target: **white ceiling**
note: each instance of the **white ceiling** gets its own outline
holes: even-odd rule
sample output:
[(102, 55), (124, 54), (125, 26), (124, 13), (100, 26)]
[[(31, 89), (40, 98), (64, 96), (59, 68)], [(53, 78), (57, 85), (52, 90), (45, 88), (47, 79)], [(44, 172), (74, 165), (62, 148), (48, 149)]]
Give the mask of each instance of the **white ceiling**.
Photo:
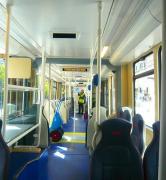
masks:
[[(15, 21), (11, 25), (11, 29), (15, 30), (17, 35), (23, 39), (28, 42), (28, 48), (32, 50), (33, 54), (39, 56), (39, 51), (34, 52), (34, 47), (40, 51), (40, 47), (41, 47), (43, 43), (46, 47), (47, 55), (53, 57), (61, 57), (84, 58), (89, 58), (92, 47), (93, 48), (96, 41), (97, 27), (97, 0), (34, 0), (22, 0), (20, 1), (16, 0), (12, 0), (12, 15)], [(75, 32), (79, 34), (80, 38), (77, 40), (58, 40), (52, 39), (51, 34), (54, 32)], [(112, 0), (104, 0), (103, 3), (103, 13), (102, 11), (103, 19), (103, 24), (104, 24), (108, 15), (108, 11), (111, 4)], [(22, 32), (17, 33), (19, 26)], [(30, 43), (32, 45), (30, 48)]]
[[(95, 48), (97, 29), (97, 0), (20, 0), (13, 0), (9, 2), (12, 4), (12, 12), (11, 35), (19, 42), (13, 41), (10, 46), (11, 48), (11, 54), (18, 55), (22, 55), (31, 56), (41, 56), (41, 47), (43, 43), (46, 47), (47, 55), (53, 57), (59, 57), (64, 58), (68, 57), (75, 58), (90, 58), (91, 52)], [(155, 19), (162, 21), (161, 15), (162, 11), (161, 0), (115, 0), (111, 10), (109, 18), (108, 17), (113, 0), (103, 0), (102, 23), (102, 31), (105, 26), (107, 24), (105, 31), (102, 37), (103, 41), (103, 46), (107, 45), (109, 46), (109, 50), (106, 55), (110, 60), (111, 63), (115, 64), (119, 64), (124, 62), (133, 60), (133, 51), (141, 42), (143, 50), (144, 45), (143, 40), (152, 32), (162, 24)], [(77, 32), (81, 37), (77, 40), (53, 40), (50, 34), (53, 32)], [(2, 15), (0, 18), (0, 26), (4, 28), (5, 19)], [(161, 30), (154, 34), (156, 37), (160, 36)], [(151, 46), (155, 45), (158, 41), (154, 40)], [(4, 43), (0, 44), (0, 49), (4, 47)], [(4, 4), (5, 0), (0, 0)], [(22, 44), (25, 48), (21, 48)], [(157, 40), (158, 39), (153, 37), (152, 38)]]

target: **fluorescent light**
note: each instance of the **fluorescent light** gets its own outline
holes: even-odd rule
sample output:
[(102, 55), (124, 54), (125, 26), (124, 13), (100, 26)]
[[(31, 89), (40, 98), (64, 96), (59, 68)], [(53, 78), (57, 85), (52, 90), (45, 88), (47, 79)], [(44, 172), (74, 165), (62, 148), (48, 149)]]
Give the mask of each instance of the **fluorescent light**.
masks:
[(104, 46), (104, 47), (101, 53), (101, 58), (103, 58), (108, 49), (108, 46)]

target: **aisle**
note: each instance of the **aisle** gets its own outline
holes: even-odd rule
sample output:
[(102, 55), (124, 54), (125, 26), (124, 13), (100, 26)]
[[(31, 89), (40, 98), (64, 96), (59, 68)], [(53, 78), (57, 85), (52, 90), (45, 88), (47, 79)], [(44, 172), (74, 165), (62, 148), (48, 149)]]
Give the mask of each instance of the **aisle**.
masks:
[(51, 145), (49, 149), (44, 153), (40, 160), (40, 167), (39, 179), (44, 180), (88, 180), (89, 170), (89, 158), (86, 150), (84, 144), (71, 144), (67, 143), (67, 144)]
[[(41, 155), (38, 161), (28, 165), (25, 169), (22, 177), (19, 178), (19, 180), (33, 179), (44, 180), (88, 180), (89, 178), (89, 158), (88, 151), (86, 150), (84, 142), (85, 142), (85, 132), (86, 122), (80, 117), (82, 116), (77, 116), (77, 120), (70, 119), (68, 123), (69, 124), (64, 125), (65, 135), (69, 137), (67, 138), (71, 141), (64, 141), (64, 140), (60, 143), (55, 143), (50, 145)], [(72, 135), (74, 139), (69, 139), (71, 138)], [(73, 131), (73, 127), (75, 131), (74, 133)]]

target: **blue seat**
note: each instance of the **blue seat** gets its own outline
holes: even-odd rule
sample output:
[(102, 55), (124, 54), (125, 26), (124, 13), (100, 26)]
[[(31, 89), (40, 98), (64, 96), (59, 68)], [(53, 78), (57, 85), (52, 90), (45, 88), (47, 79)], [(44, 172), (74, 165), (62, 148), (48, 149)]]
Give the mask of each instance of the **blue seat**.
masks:
[(131, 122), (131, 115), (129, 111), (128, 110), (124, 110), (122, 118), (130, 122)]
[(117, 111), (117, 117), (119, 117), (119, 118), (123, 116), (123, 112), (122, 107), (119, 107)]
[(151, 142), (147, 148), (144, 155), (143, 164), (144, 170), (145, 180), (158, 180), (158, 169), (159, 153), (159, 142), (160, 126), (160, 122), (158, 121), (153, 124), (153, 138)]
[(132, 140), (136, 148), (137, 148), (141, 155), (143, 154), (145, 145), (144, 138), (144, 130), (145, 124), (143, 119), (141, 115), (140, 114), (136, 114), (133, 118), (133, 127), (131, 135)]
[(124, 111), (123, 108), (124, 107), (119, 107), (118, 110), (117, 117), (120, 118), (124, 119), (130, 122), (131, 122), (131, 115), (129, 111), (130, 110), (125, 109)]
[(100, 126), (102, 134), (102, 138), (101, 140), (94, 151), (92, 155), (91, 164), (90, 176), (90, 180), (143, 180), (143, 172), (141, 156), (134, 146), (131, 139), (130, 135), (131, 127), (131, 123), (127, 122), (122, 119), (115, 118), (115, 119), (108, 120), (103, 122)]
[(0, 180), (7, 180), (8, 178), (8, 173), (9, 157), (9, 149), (3, 138), (1, 133), (2, 125), (2, 120), (0, 120)]

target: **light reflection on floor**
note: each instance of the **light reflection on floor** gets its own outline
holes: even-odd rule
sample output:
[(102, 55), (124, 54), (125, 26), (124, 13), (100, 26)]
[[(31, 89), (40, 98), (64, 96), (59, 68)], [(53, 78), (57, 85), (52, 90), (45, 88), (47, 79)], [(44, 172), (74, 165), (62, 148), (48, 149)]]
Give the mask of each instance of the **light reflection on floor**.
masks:
[(64, 133), (64, 134), (61, 141), (57, 142), (60, 143), (79, 143), (84, 144), (85, 142), (85, 133), (75, 132), (68, 132)]

